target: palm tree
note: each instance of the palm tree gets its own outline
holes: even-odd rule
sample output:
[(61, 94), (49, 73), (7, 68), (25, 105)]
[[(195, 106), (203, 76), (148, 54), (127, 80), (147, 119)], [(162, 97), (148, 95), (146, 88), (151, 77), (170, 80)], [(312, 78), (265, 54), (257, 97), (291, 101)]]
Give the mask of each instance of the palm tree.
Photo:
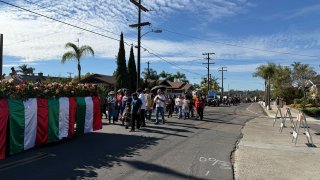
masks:
[(24, 75), (31, 75), (35, 74), (33, 73), (35, 69), (31, 67), (27, 67), (27, 64), (23, 64), (17, 67), (21, 70), (18, 70), (18, 72), (20, 72)]
[(276, 64), (272, 63), (268, 63), (267, 65), (262, 65), (258, 67), (257, 66), (256, 72), (253, 73), (253, 76), (256, 77), (260, 77), (264, 79), (265, 81), (265, 88), (266, 94), (265, 92), (266, 98), (266, 107), (268, 104), (270, 108), (270, 81), (273, 77), (275, 73), (276, 68)]
[(94, 52), (92, 48), (91, 47), (87, 45), (82, 45), (84, 46), (79, 47), (76, 45), (70, 42), (68, 42), (65, 46), (65, 48), (69, 48), (73, 49), (63, 54), (61, 61), (63, 64), (68, 60), (77, 60), (78, 66), (78, 82), (80, 82), (81, 78), (81, 68), (80, 61), (82, 57), (88, 54), (90, 54), (93, 56), (94, 56)]
[(182, 73), (180, 73), (179, 71), (174, 75), (173, 75), (175, 80), (179, 82), (186, 82), (189, 80), (186, 79), (186, 75)]

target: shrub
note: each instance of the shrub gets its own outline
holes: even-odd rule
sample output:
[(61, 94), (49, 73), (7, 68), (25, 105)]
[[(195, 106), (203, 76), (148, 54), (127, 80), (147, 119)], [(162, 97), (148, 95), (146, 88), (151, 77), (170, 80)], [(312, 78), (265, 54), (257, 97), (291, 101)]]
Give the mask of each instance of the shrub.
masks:
[(316, 117), (320, 116), (320, 109), (319, 108), (315, 108), (314, 107), (310, 108), (306, 108), (301, 110), (302, 112), (309, 116)]

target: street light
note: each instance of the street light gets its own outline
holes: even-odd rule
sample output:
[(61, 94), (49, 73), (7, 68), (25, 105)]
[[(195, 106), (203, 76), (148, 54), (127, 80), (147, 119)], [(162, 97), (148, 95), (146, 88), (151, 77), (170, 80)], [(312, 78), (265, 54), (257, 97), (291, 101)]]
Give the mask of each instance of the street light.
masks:
[(141, 35), (141, 38), (145, 35), (152, 32), (155, 33), (162, 33), (162, 30), (160, 29), (153, 29)]
[[(153, 29), (151, 30), (146, 32), (139, 37), (141, 38), (147, 34), (152, 33), (150, 32), (157, 33), (162, 33), (162, 30), (160, 29)], [(135, 45), (135, 48), (138, 48), (138, 45)]]

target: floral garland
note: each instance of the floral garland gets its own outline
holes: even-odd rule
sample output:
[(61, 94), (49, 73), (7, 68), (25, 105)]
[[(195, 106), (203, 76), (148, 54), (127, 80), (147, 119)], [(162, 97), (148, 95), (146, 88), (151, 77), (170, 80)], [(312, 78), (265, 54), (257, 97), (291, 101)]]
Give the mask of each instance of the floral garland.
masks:
[(45, 98), (50, 99), (48, 98), (71, 97), (75, 97), (94, 96), (98, 95), (98, 87), (94, 84), (80, 84), (70, 83), (66, 84), (62, 83), (35, 83), (25, 82), (21, 84), (17, 85), (9, 82), (0, 81), (0, 98), (20, 99), (25, 100), (29, 98)]

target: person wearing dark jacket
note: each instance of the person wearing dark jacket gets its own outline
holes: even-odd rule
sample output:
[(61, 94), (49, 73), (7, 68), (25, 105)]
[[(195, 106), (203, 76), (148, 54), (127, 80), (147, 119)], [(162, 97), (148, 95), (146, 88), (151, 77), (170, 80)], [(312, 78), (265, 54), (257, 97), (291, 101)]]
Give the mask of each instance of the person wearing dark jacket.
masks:
[(131, 131), (134, 131), (135, 129), (135, 125), (137, 122), (137, 129), (141, 128), (140, 127), (139, 118), (140, 120), (140, 111), (142, 104), (141, 100), (138, 97), (137, 93), (133, 93), (132, 96), (133, 99), (131, 105)]

